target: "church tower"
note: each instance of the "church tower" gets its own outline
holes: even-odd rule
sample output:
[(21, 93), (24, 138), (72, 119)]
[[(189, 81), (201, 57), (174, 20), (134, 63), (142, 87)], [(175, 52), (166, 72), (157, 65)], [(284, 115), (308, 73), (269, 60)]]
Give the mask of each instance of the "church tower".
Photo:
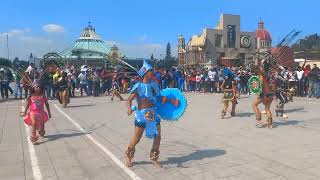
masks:
[(184, 66), (185, 64), (185, 56), (186, 52), (185, 47), (185, 39), (182, 34), (178, 37), (178, 60), (179, 66)]
[(185, 50), (185, 39), (182, 35), (182, 33), (178, 38), (178, 52)]

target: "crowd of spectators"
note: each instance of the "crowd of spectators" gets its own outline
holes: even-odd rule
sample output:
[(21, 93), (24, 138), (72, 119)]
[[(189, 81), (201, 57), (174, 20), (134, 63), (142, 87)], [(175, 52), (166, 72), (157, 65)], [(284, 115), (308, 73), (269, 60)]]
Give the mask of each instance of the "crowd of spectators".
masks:
[[(77, 93), (81, 96), (91, 96), (110, 95), (113, 82), (118, 83), (121, 93), (127, 93), (130, 89), (139, 79), (136, 73), (122, 72), (112, 70), (108, 70), (104, 68), (97, 69), (86, 66), (78, 67), (70, 66), (63, 70), (67, 73), (69, 81), (70, 96), (74, 97)], [(212, 93), (221, 93), (222, 91), (220, 87), (225, 78), (223, 67), (215, 67), (211, 69), (205, 68), (198, 70), (191, 68), (180, 68), (174, 67), (170, 69), (155, 68), (155, 80), (159, 83), (161, 88), (177, 88), (185, 92)], [(320, 98), (320, 70), (316, 65), (310, 66), (305, 64), (296, 68), (289, 67), (285, 67), (282, 75), (286, 80), (288, 85), (288, 89), (295, 89), (295, 96), (306, 97)], [(18, 75), (13, 76), (9, 70), (1, 68), (0, 73), (1, 97), (7, 100), (9, 91), (17, 98), (23, 98), (23, 90), (26, 99), (28, 90), (21, 81), (21, 77)], [(236, 76), (238, 94), (249, 95), (248, 80), (253, 74), (247, 67), (236, 67), (231, 69)], [(42, 82), (45, 88), (45, 93), (49, 99), (55, 99), (57, 90), (56, 84), (61, 74), (61, 69), (53, 73), (44, 73), (42, 77)], [(38, 77), (42, 73), (39, 73), (32, 63), (26, 70), (32, 80)], [(10, 82), (15, 82), (14, 90), (9, 86)]]

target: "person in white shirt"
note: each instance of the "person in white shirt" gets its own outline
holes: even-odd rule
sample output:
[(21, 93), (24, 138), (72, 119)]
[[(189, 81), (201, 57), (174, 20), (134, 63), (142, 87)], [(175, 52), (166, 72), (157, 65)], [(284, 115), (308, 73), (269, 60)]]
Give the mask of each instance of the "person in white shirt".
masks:
[(199, 93), (201, 90), (201, 89), (200, 85), (202, 77), (201, 76), (199, 72), (196, 76), (196, 89)]
[(297, 91), (297, 96), (303, 97), (304, 95), (304, 72), (301, 66), (300, 65), (296, 71), (295, 70), (297, 81), (296, 80)]
[(214, 93), (212, 92), (216, 92), (215, 82), (217, 74), (217, 72), (213, 69), (208, 71), (209, 85), (209, 92)]
[(85, 71), (81, 71), (81, 72), (78, 77), (80, 82), (80, 93), (82, 97), (83, 95), (83, 90), (84, 90), (88, 97), (87, 84), (87, 75)]

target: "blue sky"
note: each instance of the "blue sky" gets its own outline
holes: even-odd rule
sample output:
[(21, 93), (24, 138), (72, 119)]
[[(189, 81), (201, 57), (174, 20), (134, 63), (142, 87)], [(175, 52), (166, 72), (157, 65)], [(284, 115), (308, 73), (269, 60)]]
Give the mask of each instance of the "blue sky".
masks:
[(59, 52), (70, 45), (77, 38), (88, 21), (91, 21), (97, 32), (104, 40), (115, 42), (124, 53), (132, 57), (150, 57), (152, 52), (158, 57), (165, 52), (165, 46), (167, 42), (171, 43), (175, 52), (176, 39), (179, 34), (183, 34), (188, 39), (194, 34), (199, 34), (206, 27), (215, 27), (221, 13), (237, 14), (241, 15), (241, 29), (247, 31), (255, 31), (260, 17), (265, 21), (265, 26), (270, 32), (275, 44), (292, 29), (302, 30), (304, 35), (320, 32), (319, 14), (320, 0), (268, 0), (262, 1), (252, 0), (157, 0), (51, 0), (1, 0), (0, 31), (0, 57), (7, 57), (4, 34), (10, 33), (10, 58), (17, 56), (25, 59), (31, 51), (38, 57), (49, 51), (55, 51)]

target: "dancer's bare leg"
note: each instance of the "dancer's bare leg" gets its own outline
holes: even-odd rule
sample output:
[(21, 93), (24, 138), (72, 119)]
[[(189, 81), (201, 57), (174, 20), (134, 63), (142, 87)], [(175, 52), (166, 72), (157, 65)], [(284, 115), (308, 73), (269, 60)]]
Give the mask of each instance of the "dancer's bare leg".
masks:
[(132, 160), (134, 156), (135, 151), (135, 147), (138, 143), (140, 140), (143, 134), (145, 128), (135, 127), (134, 134), (131, 139), (128, 147), (126, 153), (125, 165), (128, 167), (131, 167), (132, 165)]
[(38, 139), (36, 132), (37, 131), (36, 126), (36, 117), (33, 115), (31, 115), (31, 128), (32, 126), (31, 136), (30, 138), (32, 143), (35, 144), (36, 144), (36, 143)]
[(116, 93), (112, 93), (111, 101), (113, 101), (115, 94)]
[(121, 97), (120, 93), (116, 93), (115, 95), (122, 101), (124, 100), (122, 96)]
[(45, 132), (45, 123), (42, 123), (41, 125), (41, 129), (38, 131), (41, 138), (44, 138)]
[(62, 102), (62, 104), (65, 109), (67, 106), (67, 92), (65, 89), (64, 91), (60, 91), (63, 104)]
[(161, 124), (157, 125), (158, 134), (154, 139), (152, 148), (150, 154), (150, 160), (152, 160), (153, 164), (158, 167), (162, 167), (160, 162), (158, 160), (160, 151), (159, 151), (161, 139), (161, 125), (159, 125)]
[(235, 116), (235, 112), (237, 101), (235, 98), (233, 101), (232, 99), (232, 105), (231, 116)]
[(222, 111), (221, 118), (224, 119), (229, 105), (229, 102), (228, 101), (224, 101), (224, 107)]
[(256, 115), (256, 122), (257, 120), (256, 124), (258, 125), (262, 123), (261, 120), (261, 113), (258, 107), (258, 105), (262, 103), (263, 102), (262, 98), (259, 97), (253, 102), (252, 107)]
[(273, 122), (272, 117), (271, 106), (272, 100), (271, 98), (267, 100), (265, 104), (265, 110), (268, 118), (267, 121), (268, 121), (267, 123), (267, 127), (272, 128), (273, 128)]

